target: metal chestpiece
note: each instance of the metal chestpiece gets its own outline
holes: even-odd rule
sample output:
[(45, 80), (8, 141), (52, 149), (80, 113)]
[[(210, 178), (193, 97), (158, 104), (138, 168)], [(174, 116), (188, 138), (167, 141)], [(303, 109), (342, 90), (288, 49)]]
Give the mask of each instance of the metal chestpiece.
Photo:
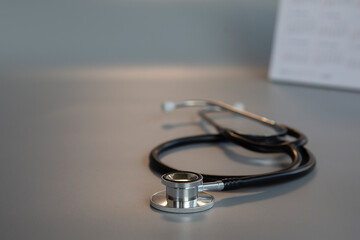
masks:
[(199, 189), (203, 183), (203, 177), (199, 174), (191, 172), (174, 172), (172, 173), (168, 173), (163, 175), (161, 179), (162, 183), (166, 186), (166, 190), (154, 194), (151, 198), (150, 204), (154, 208), (163, 211), (175, 213), (190, 213), (203, 211), (211, 208), (214, 204), (214, 198), (207, 193), (199, 191)]

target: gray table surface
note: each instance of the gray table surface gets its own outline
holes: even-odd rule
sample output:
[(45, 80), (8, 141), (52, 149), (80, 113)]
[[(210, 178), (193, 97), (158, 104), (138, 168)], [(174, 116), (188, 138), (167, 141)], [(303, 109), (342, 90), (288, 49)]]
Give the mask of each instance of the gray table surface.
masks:
[[(0, 239), (221, 239), (225, 238), (248, 239), (358, 239), (360, 235), (360, 209), (359, 205), (360, 163), (359, 133), (360, 109), (360, 94), (349, 92), (267, 83), (262, 69), (175, 67), (128, 67), (67, 69), (48, 71), (28, 71), (3, 74), (0, 83), (0, 157), (1, 161), (0, 176)], [(262, 188), (214, 193), (217, 202), (213, 209), (202, 213), (181, 215), (164, 213), (151, 209), (149, 205), (149, 198), (155, 192), (163, 189), (159, 177), (148, 168), (148, 154), (155, 145), (172, 138), (204, 133), (195, 109), (184, 109), (167, 115), (160, 112), (160, 103), (165, 100), (180, 100), (189, 98), (202, 98), (222, 100), (229, 103), (240, 101), (244, 102), (248, 110), (295, 127), (306, 133), (310, 140), (308, 146), (317, 158), (316, 170), (303, 178), (284, 184)], [(168, 155), (165, 161), (177, 167), (195, 171), (225, 174), (248, 173), (267, 171), (277, 166), (265, 166), (267, 156), (252, 153), (235, 146), (222, 145), (191, 148)], [(240, 121), (239, 126), (251, 129), (250, 123)], [(289, 161), (278, 155), (272, 157), (284, 162)]]

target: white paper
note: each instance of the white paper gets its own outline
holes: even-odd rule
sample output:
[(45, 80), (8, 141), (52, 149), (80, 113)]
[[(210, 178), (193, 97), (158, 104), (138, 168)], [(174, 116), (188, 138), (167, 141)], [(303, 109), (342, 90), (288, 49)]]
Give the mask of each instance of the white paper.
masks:
[(360, 0), (281, 0), (279, 6), (269, 74), (270, 80), (279, 81), (319, 85), (352, 89), (360, 89)]

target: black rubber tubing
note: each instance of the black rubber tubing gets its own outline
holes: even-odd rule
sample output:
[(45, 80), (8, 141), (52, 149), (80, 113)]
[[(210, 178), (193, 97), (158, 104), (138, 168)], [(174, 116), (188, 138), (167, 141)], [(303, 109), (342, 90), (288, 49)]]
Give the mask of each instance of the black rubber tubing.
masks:
[(224, 182), (224, 187), (223, 191), (237, 189), (244, 187), (257, 186), (270, 184), (287, 181), (300, 177), (310, 172), (315, 167), (315, 157), (302, 145), (306, 143), (306, 138), (301, 140), (297, 145), (287, 142), (271, 144), (253, 140), (242, 136), (230, 130), (226, 130), (220, 134), (210, 134), (193, 136), (175, 139), (166, 142), (159, 145), (152, 150), (150, 154), (150, 167), (155, 171), (161, 174), (163, 174), (174, 171), (183, 171), (171, 167), (161, 162), (160, 157), (166, 152), (183, 146), (208, 143), (210, 144), (219, 143), (234, 143), (247, 149), (255, 152), (266, 153), (285, 153), (291, 157), (292, 163), (288, 166), (280, 170), (262, 174), (244, 175), (235, 176), (231, 175), (224, 176), (218, 175), (213, 175), (201, 173), (204, 179), (204, 182), (220, 181)]

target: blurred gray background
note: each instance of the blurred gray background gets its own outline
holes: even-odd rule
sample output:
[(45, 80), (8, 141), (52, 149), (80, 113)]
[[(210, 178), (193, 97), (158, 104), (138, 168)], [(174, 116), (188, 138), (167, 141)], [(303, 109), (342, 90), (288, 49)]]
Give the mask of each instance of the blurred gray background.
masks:
[(269, 60), (273, 32), (276, 16), (277, 0), (101, 0), (66, 0), (56, 1), (34, 0), (2, 0), (0, 4), (0, 66), (3, 70), (25, 68), (80, 66), (87, 65), (112, 65), (116, 64), (127, 65), (167, 64), (232, 65), (267, 67)]
[[(359, 144), (360, 94), (276, 84), (266, 81), (266, 71), (269, 61), (277, 4), (275, 0), (10, 0), (0, 0), (0, 239), (34, 239), (39, 240), (90, 239), (243, 239), (248, 240), (359, 239), (360, 205)], [(149, 170), (148, 154), (155, 145), (173, 138), (204, 133), (194, 109), (180, 110), (165, 116), (160, 109), (160, 103), (165, 100), (182, 100), (192, 98), (214, 99), (230, 103), (243, 101), (247, 110), (293, 126), (305, 133), (310, 139), (308, 146), (317, 158), (317, 169), (312, 173), (295, 181), (266, 188), (213, 193), (217, 202), (212, 210), (197, 214), (180, 215), (158, 212), (149, 207), (149, 197), (155, 192), (163, 189), (158, 176)], [(250, 155), (239, 147), (230, 157), (220, 148), (208, 146), (175, 153), (169, 160), (193, 171), (199, 170), (216, 174), (249, 174), (248, 170), (269, 170), (269, 166), (247, 165), (243, 158)], [(246, 132), (249, 125), (241, 125)]]

